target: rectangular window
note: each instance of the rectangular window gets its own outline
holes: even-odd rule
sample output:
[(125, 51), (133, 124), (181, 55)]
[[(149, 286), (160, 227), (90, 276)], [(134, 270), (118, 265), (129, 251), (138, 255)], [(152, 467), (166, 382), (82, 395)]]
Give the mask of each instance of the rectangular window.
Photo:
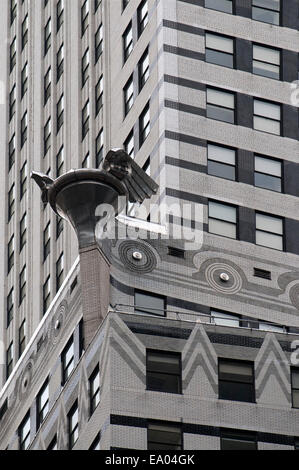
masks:
[(283, 249), (283, 218), (275, 217), (268, 215), (260, 213), (256, 213), (256, 244), (267, 247), (282, 251)]
[(47, 379), (37, 396), (36, 403), (36, 407), (37, 427), (37, 431), (43, 422), (49, 410), (49, 380)]
[(95, 62), (96, 64), (103, 51), (103, 25), (101, 24), (97, 30), (95, 36)]
[(50, 274), (43, 285), (43, 313), (44, 315), (47, 311), (49, 307), (50, 303), (51, 290), (50, 289)]
[(146, 367), (146, 372), (147, 390), (159, 391), (169, 393), (182, 393), (181, 374), (181, 353), (172, 353), (161, 351), (147, 350)]
[(23, 98), (28, 88), (28, 66), (27, 62), (26, 62), (21, 72), (21, 98)]
[(30, 444), (30, 426), (31, 428), (30, 419), (30, 412), (28, 412), (20, 425), (18, 429), (19, 441), (19, 446), (20, 450), (27, 450)]
[(182, 435), (182, 430), (181, 425), (174, 423), (154, 421), (150, 421), (148, 424), (148, 431), (147, 435), (148, 439), (148, 450), (183, 450)]
[(47, 449), (47, 450), (51, 451), (49, 450), (58, 450), (58, 447), (57, 436), (56, 434), (50, 443)]
[(128, 136), (125, 142), (124, 143), (124, 148), (127, 154), (132, 158), (134, 158), (134, 136), (133, 129)]
[(133, 106), (134, 98), (134, 92), (133, 75), (132, 75), (127, 82), (123, 90), (124, 98), (124, 115), (126, 116), (132, 107)]
[(156, 315), (159, 316), (165, 316), (166, 305), (165, 297), (157, 295), (152, 294), (147, 292), (135, 291), (135, 313)]
[(295, 408), (299, 408), (299, 369), (295, 368), (292, 368), (291, 371), (291, 380), (292, 400), (292, 407)]
[(63, 252), (58, 259), (56, 263), (56, 293), (60, 288), (61, 286), (63, 281), (64, 269), (64, 257)]
[(137, 10), (138, 33), (138, 38), (139, 38), (146, 26), (148, 22), (148, 2), (147, 0), (143, 0), (139, 6)]
[(281, 134), (281, 107), (279, 104), (275, 104), (265, 101), (257, 99), (254, 99), (254, 129), (264, 132), (279, 135)]
[(229, 314), (226, 312), (221, 311), (212, 309), (211, 312), (211, 323), (215, 324), (216, 325), (226, 326), (235, 327), (239, 327), (240, 325), (240, 319), (239, 315)]
[(147, 81), (149, 77), (149, 52), (148, 48), (147, 48), (138, 63), (138, 67), (139, 85), (139, 94), (140, 92)]
[(15, 134), (14, 134), (9, 142), (9, 147), (8, 151), (9, 155), (9, 170), (11, 169), (15, 161), (16, 140), (15, 135)]
[(253, 44), (253, 74), (259, 75), (265, 77), (280, 80), (280, 50), (264, 46)]
[(254, 373), (254, 368), (253, 363), (226, 359), (219, 359), (219, 399), (247, 402), (255, 402)]
[(20, 200), (22, 199), (27, 190), (27, 162), (25, 162), (22, 167), (20, 171)]
[(64, 95), (62, 95), (59, 100), (57, 104), (57, 121), (56, 125), (57, 125), (56, 133), (58, 133), (63, 124), (64, 120)]
[(133, 40), (132, 23), (130, 23), (126, 29), (123, 35), (123, 49), (124, 63), (127, 60), (133, 49)]
[(220, 439), (221, 445), (221, 450), (257, 450), (257, 446), (256, 433), (252, 432), (243, 431), (235, 430), (229, 430), (221, 429), (221, 435)]
[(101, 450), (100, 446), (101, 434), (100, 432), (99, 432), (94, 440), (91, 445), (89, 449), (90, 450)]
[(57, 32), (58, 32), (63, 23), (64, 19), (64, 0), (58, 0), (57, 5), (57, 16), (56, 16)]
[(89, 8), (89, 0), (86, 0), (83, 5), (81, 9), (81, 36), (83, 36), (88, 27)]
[(12, 42), (10, 46), (10, 71), (11, 73), (16, 64), (16, 37), (15, 37)]
[(82, 61), (82, 87), (83, 87), (89, 77), (89, 49), (87, 49), (83, 56)]
[(11, 288), (11, 289), (7, 297), (7, 328), (8, 328), (13, 318), (14, 308), (14, 288)]
[(64, 385), (65, 384), (74, 368), (74, 348), (73, 335), (68, 342), (61, 355), (62, 373), (62, 385)]
[(17, 0), (11, 0), (10, 3), (10, 24), (12, 25), (17, 15)]
[(235, 97), (234, 93), (207, 87), (207, 117), (212, 119), (219, 120), (224, 122), (233, 123), (235, 122)]
[(20, 222), (20, 242), (19, 240), (20, 245), (19, 248), (20, 252), (21, 252), (26, 243), (27, 235), (27, 220), (26, 213), (25, 213)]
[(49, 150), (51, 146), (51, 118), (49, 118), (44, 127), (44, 156), (46, 155)]
[(255, 155), (255, 172), (254, 174), (255, 186), (279, 192), (283, 191), (282, 190), (282, 166), (281, 161), (276, 160), (269, 158)]
[(63, 174), (64, 164), (64, 147), (62, 146), (59, 151), (56, 157), (56, 176), (58, 177), (62, 175)]
[(62, 45), (59, 49), (57, 53), (57, 72), (56, 81), (58, 82), (63, 73), (64, 69), (64, 46)]
[(223, 12), (232, 14), (233, 12), (233, 4), (232, 0), (205, 0), (205, 8), (207, 8)]
[(50, 18), (47, 23), (44, 30), (44, 55), (48, 54), (47, 53), (47, 52), (51, 46), (51, 18)]
[(234, 68), (234, 40), (231, 38), (217, 34), (207, 32), (205, 37), (206, 41), (206, 62), (214, 64), (231, 68)]
[(56, 219), (56, 239), (58, 239), (60, 235), (63, 231), (63, 220), (62, 218), (57, 216)]
[(21, 33), (22, 35), (21, 46), (22, 44), (22, 50), (23, 50), (28, 41), (28, 15), (26, 15), (22, 23), (22, 29)]
[(252, 0), (252, 19), (259, 21), (276, 25), (280, 25), (280, 0)]
[(225, 147), (213, 144), (208, 144), (207, 150), (208, 156), (208, 174), (231, 180), (236, 180), (236, 171), (235, 167), (236, 157), (236, 151), (232, 149)]
[(141, 147), (148, 136), (150, 132), (150, 109), (149, 102), (145, 107), (139, 118), (139, 148)]
[(44, 103), (45, 105), (51, 95), (51, 69), (50, 66), (44, 78)]
[(96, 85), (95, 93), (96, 107), (96, 115), (98, 114), (103, 105), (103, 74), (98, 81)]
[(26, 295), (26, 266), (24, 266), (19, 276), (19, 305), (21, 305), (21, 304), (24, 299)]
[(82, 168), (89, 168), (90, 164), (90, 155), (88, 151), (82, 162)]
[(14, 86), (11, 91), (9, 95), (9, 120), (11, 121), (15, 113), (16, 109), (16, 86)]
[(96, 139), (96, 166), (98, 169), (103, 159), (104, 137), (103, 128), (102, 128), (99, 133)]
[(14, 235), (11, 236), (13, 237), (11, 237), (7, 247), (7, 273), (9, 274), (11, 270), (14, 265)]
[(27, 112), (26, 110), (21, 120), (21, 148), (22, 148), (27, 140), (27, 131), (28, 121)]
[(237, 211), (236, 207), (226, 204), (220, 203), (213, 201), (209, 201), (208, 207), (209, 233), (211, 233), (227, 237), (237, 239)]
[(93, 372), (89, 379), (89, 383), (90, 403), (90, 416), (92, 415), (100, 401), (100, 376), (99, 367), (97, 364), (97, 366)]
[(45, 261), (48, 256), (50, 252), (50, 222), (49, 222), (46, 227), (43, 233), (43, 260)]
[(25, 349), (26, 341), (26, 330), (25, 332), (26, 325), (26, 321), (24, 320), (21, 325), (19, 329), (19, 359), (23, 353)]
[(6, 352), (6, 379), (8, 379), (12, 372), (13, 368), (13, 342), (11, 342)]
[(68, 425), (69, 445), (69, 450), (71, 450), (74, 446), (79, 436), (79, 420), (78, 405), (77, 400), (75, 403), (68, 414)]
[(10, 221), (10, 220), (13, 215), (15, 211), (15, 185), (13, 184), (10, 189), (8, 195), (8, 221)]
[(89, 115), (90, 117), (89, 110), (89, 100), (88, 100), (85, 105), (82, 111), (82, 141), (83, 141), (89, 131)]

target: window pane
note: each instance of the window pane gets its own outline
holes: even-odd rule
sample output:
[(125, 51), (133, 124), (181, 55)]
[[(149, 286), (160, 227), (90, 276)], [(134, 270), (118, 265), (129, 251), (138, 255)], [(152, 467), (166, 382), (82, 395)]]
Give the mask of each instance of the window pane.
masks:
[(299, 391), (295, 390), (294, 389), (292, 393), (293, 403), (293, 407), (298, 408), (299, 408)]
[(206, 0), (205, 3), (205, 7), (208, 8), (213, 9), (224, 12), (228, 13), (232, 13), (232, 1), (230, 0)]
[(214, 105), (222, 106), (233, 109), (234, 107), (234, 94), (213, 89), (208, 88), (207, 91), (207, 102), (211, 104), (216, 104)]
[(150, 370), (155, 370), (155, 372), (159, 372), (178, 373), (180, 372), (180, 364), (179, 357), (175, 355), (170, 355), (166, 353), (160, 353), (148, 352), (148, 360), (147, 365)]
[(226, 361), (220, 361), (219, 364), (219, 370), (220, 374), (232, 374), (237, 375), (248, 376), (252, 377), (252, 366), (253, 365), (242, 362), (233, 362), (229, 360), (224, 360)]
[(234, 66), (233, 56), (229, 54), (216, 51), (210, 49), (206, 49), (206, 60), (207, 62), (222, 66), (233, 68)]
[(214, 202), (210, 201), (209, 204), (209, 216), (215, 218), (235, 223), (236, 221), (236, 208), (228, 205), (221, 204)]
[(257, 156), (255, 158), (255, 170), (259, 172), (269, 174), (274, 176), (281, 177), (281, 162), (270, 159)]
[(212, 105), (208, 105), (207, 108), (207, 117), (213, 119), (223, 121), (223, 122), (234, 123), (234, 111), (229, 110), (229, 109), (217, 107)]
[(219, 398), (221, 399), (238, 401), (247, 402), (253, 402), (254, 400), (253, 386), (249, 383), (224, 381), (220, 380), (219, 383)]
[(264, 77), (275, 79), (279, 79), (280, 77), (280, 73), (279, 66), (274, 65), (256, 61), (254, 59), (253, 64), (253, 73), (257, 75), (266, 76)]
[(255, 59), (259, 61), (266, 62), (276, 65), (280, 65), (280, 52), (277, 50), (271, 48), (260, 46), (254, 45), (253, 48), (253, 59)]
[(256, 450), (256, 442), (250, 441), (241, 440), (225, 438), (221, 438), (221, 449), (224, 450)]
[(259, 229), (278, 234), (282, 234), (283, 232), (283, 226), (282, 219), (270, 216), (263, 214), (256, 214), (256, 228)]
[(254, 100), (254, 114), (260, 116), (267, 117), (271, 119), (278, 120), (280, 120), (280, 106), (275, 104), (258, 100)]
[(145, 294), (137, 292), (135, 294), (135, 313), (150, 313), (152, 314), (164, 316), (164, 298), (160, 297), (152, 296), (148, 294)]
[(278, 135), (280, 135), (281, 129), (280, 122), (265, 118), (254, 116), (254, 129), (273, 134)]
[(235, 327), (239, 327), (239, 317), (235, 315), (228, 314), (223, 312), (219, 312), (211, 310), (212, 323), (219, 325)]
[(276, 249), (282, 251), (283, 249), (283, 241), (281, 236), (263, 232), (256, 231), (256, 244), (267, 247)]
[(280, 192), (281, 192), (281, 179), (279, 178), (263, 174), (257, 173), (255, 173), (255, 186), (275, 191)]
[(269, 324), (261, 322), (259, 322), (259, 328), (260, 330), (276, 332), (284, 332), (284, 328), (279, 326)]
[(163, 392), (176, 393), (180, 393), (180, 378), (175, 375), (170, 375), (152, 372), (148, 372), (147, 377), (147, 388), (150, 390), (155, 390)]
[(272, 10), (280, 11), (280, 0), (253, 0), (252, 4), (255, 6), (256, 6)]
[(232, 54), (233, 54), (233, 41), (232, 39), (217, 35), (208, 33), (206, 33), (206, 47), (211, 49), (215, 49), (220, 51), (225, 52)]
[(273, 11), (260, 9), (261, 8), (252, 7), (252, 18), (255, 20), (272, 24), (277, 25), (279, 25), (280, 22), (279, 13)]
[(212, 144), (208, 144), (208, 158), (211, 160), (220, 161), (218, 162), (226, 163), (231, 165), (235, 165), (235, 152), (234, 150), (223, 147), (217, 146)]
[(231, 180), (235, 180), (235, 167), (233, 166), (220, 163), (213, 161), (208, 161), (208, 174), (215, 176), (216, 176)]
[(236, 237), (236, 226), (233, 224), (226, 222), (219, 221), (214, 219), (210, 219), (209, 222), (209, 232), (215, 234), (221, 235), (226, 237), (235, 239)]
[(298, 388), (299, 390), (299, 370), (292, 370), (292, 387), (294, 388)]

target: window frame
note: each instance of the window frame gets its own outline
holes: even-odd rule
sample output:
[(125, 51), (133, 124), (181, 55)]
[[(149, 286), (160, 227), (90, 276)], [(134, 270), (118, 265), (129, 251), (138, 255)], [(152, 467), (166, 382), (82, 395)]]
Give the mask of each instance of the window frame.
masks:
[[(207, 86), (206, 89), (206, 115), (207, 119), (210, 119), (226, 123), (231, 125), (235, 125), (236, 123), (236, 116), (237, 112), (236, 107), (236, 92), (233, 92), (228, 90), (215, 87), (211, 86)], [(232, 95), (234, 101), (234, 105), (233, 108), (228, 107), (221, 105), (216, 105), (212, 103), (209, 103), (208, 98), (208, 90), (219, 92), (229, 95)], [(233, 118), (232, 122), (227, 120), (219, 119), (214, 117), (208, 116), (208, 110), (209, 112), (208, 106), (223, 110), (221, 109), (232, 111)]]
[[(274, 232), (266, 231), (268, 230), (257, 229), (256, 222), (257, 217), (255, 217), (255, 245), (275, 250), (280, 252), (284, 252), (285, 250), (285, 218), (260, 211), (255, 211), (255, 216), (260, 215), (273, 218), (273, 219), (277, 219), (281, 220), (282, 224), (282, 235), (279, 234)], [(281, 250), (276, 248), (270, 247), (272, 246), (261, 245), (257, 243), (256, 238), (257, 231), (264, 232), (264, 233), (273, 234), (277, 236), (277, 237), (280, 236), (282, 240), (282, 246)]]
[[(223, 357), (219, 357), (218, 360), (218, 400), (224, 400), (241, 403), (251, 403), (255, 404), (256, 402), (255, 376), (254, 361), (249, 361), (239, 360)], [(221, 374), (220, 367), (223, 362), (232, 364), (236, 364), (251, 366), (252, 371), (251, 382), (244, 381), (231, 378), (229, 379), (225, 379), (221, 378)], [(247, 384), (251, 386), (251, 390), (250, 391), (252, 396), (252, 400), (248, 401), (249, 400), (241, 400), (230, 398), (224, 398), (221, 396), (224, 392), (221, 392), (221, 382), (230, 383), (238, 383)]]
[[(151, 424), (152, 425), (170, 427), (177, 428), (178, 431), (179, 429), (180, 437), (180, 448), (175, 450), (173, 445), (170, 450), (176, 451), (177, 450), (184, 450), (184, 435), (182, 427), (182, 424), (180, 423), (169, 421), (152, 420), (148, 420), (147, 423), (147, 450), (157, 450), (157, 444), (162, 444), (168, 446), (167, 442), (164, 444), (164, 443), (151, 440), (149, 434)], [(150, 444), (154, 444), (154, 447), (150, 447)], [(166, 448), (161, 448), (165, 450), (168, 448), (166, 446)]]
[[(180, 395), (183, 393), (182, 388), (182, 360), (180, 352), (170, 351), (157, 350), (153, 349), (146, 349), (146, 391), (156, 391), (162, 393), (170, 393)], [(159, 355), (163, 357), (167, 356), (177, 358), (178, 362), (178, 373), (170, 372), (164, 372), (158, 371), (154, 369), (150, 369), (149, 362), (150, 364), (150, 355), (155, 355), (158, 357)], [(149, 382), (149, 377), (151, 373), (156, 375), (158, 374), (162, 376), (170, 376), (175, 377), (178, 379), (177, 383), (178, 387), (176, 391), (172, 390), (173, 391), (168, 391), (150, 387)]]
[[(208, 199), (208, 233), (214, 235), (223, 237), (232, 240), (239, 240), (239, 207), (232, 204), (226, 203), (224, 203), (221, 201), (216, 200), (212, 199)], [(210, 202), (213, 203), (234, 208), (236, 211), (236, 223), (232, 222), (224, 220), (225, 219), (220, 219), (213, 217), (210, 216)], [(236, 230), (236, 235), (234, 238), (229, 236), (217, 233), (211, 232), (210, 231), (209, 223), (210, 219), (214, 220), (218, 220), (222, 222), (228, 223), (235, 226)]]
[[(228, 68), (231, 69), (235, 69), (236, 67), (236, 55), (235, 38), (222, 34), (207, 30), (205, 32), (205, 62), (210, 64)], [(232, 48), (233, 52), (229, 53), (220, 49), (216, 49), (208, 47), (207, 46), (207, 35), (214, 36), (228, 40), (232, 41)], [(219, 54), (224, 54), (222, 55), (230, 56), (232, 60), (232, 66), (221, 64), (223, 63), (214, 62), (210, 60), (208, 60), (207, 55), (207, 51), (213, 51)]]

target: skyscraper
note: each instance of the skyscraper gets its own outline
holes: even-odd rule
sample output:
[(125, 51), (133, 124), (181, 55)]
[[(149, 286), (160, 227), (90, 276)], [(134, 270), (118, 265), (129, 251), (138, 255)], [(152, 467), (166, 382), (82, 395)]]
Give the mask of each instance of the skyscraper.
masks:
[[(299, 129), (295, 82), (298, 78), (298, 1), (260, 0), (147, 0), (111, 1), (50, 0), (39, 2), (2, 0), (0, 81), (6, 97), (1, 104), (0, 142), (2, 157), (1, 214), (1, 290), (2, 308), (0, 336), (5, 356), (1, 382), (4, 387), (0, 395), (0, 448), (187, 448), (295, 448), (298, 444), (298, 365), (292, 355), (298, 335), (298, 289), (299, 219), (297, 215)], [(150, 200), (157, 206), (142, 218), (152, 223), (152, 237), (118, 239), (101, 245), (98, 260), (87, 251), (79, 266), (77, 241), (72, 229), (40, 201), (39, 191), (28, 178), (32, 169), (56, 177), (75, 167), (99, 168), (108, 148), (123, 147), (159, 184), (159, 194)], [(108, 313), (89, 344), (84, 343), (84, 325), (93, 295), (97, 295), (104, 281), (110, 288)], [(166, 220), (174, 230), (189, 224), (192, 232), (204, 231), (198, 246), (185, 239), (155, 235), (155, 226), (164, 229)], [(97, 273), (96, 267), (106, 260), (108, 276)], [(134, 216), (134, 208), (128, 206), (128, 216)]]

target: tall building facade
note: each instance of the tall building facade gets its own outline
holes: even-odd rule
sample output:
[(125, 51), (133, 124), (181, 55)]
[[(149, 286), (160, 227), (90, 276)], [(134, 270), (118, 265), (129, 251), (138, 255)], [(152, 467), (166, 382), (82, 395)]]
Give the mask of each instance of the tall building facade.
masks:
[[(4, 449), (147, 449), (214, 449), (227, 448), (290, 449), (298, 447), (299, 369), (293, 354), (299, 330), (298, 313), (298, 178), (299, 122), (294, 81), (298, 79), (298, 29), (299, 3), (295, 0), (155, 0), (103, 1), (51, 0), (40, 2), (3, 2), (1, 32), (4, 45), (0, 79), (6, 83), (6, 98), (1, 116), (2, 183), (2, 245), (1, 290), (2, 305), (1, 334), (5, 352), (0, 399), (0, 447)], [(88, 296), (99, 290), (99, 283), (108, 282), (94, 273), (92, 255), (86, 250), (79, 264), (76, 238), (65, 221), (62, 227), (48, 206), (43, 208), (38, 191), (29, 181), (29, 172), (34, 169), (55, 177), (75, 167), (100, 168), (105, 150), (122, 146), (159, 185), (159, 193), (150, 201), (157, 206), (147, 212), (147, 237), (115, 239), (98, 245), (109, 267), (110, 304), (105, 320), (99, 325), (90, 344), (84, 343), (84, 323), (89, 313)], [(176, 238), (158, 235), (156, 228), (165, 228), (166, 221), (173, 230), (188, 225), (203, 236), (193, 244), (182, 236)], [(134, 216), (134, 208), (128, 206), (128, 216)]]

